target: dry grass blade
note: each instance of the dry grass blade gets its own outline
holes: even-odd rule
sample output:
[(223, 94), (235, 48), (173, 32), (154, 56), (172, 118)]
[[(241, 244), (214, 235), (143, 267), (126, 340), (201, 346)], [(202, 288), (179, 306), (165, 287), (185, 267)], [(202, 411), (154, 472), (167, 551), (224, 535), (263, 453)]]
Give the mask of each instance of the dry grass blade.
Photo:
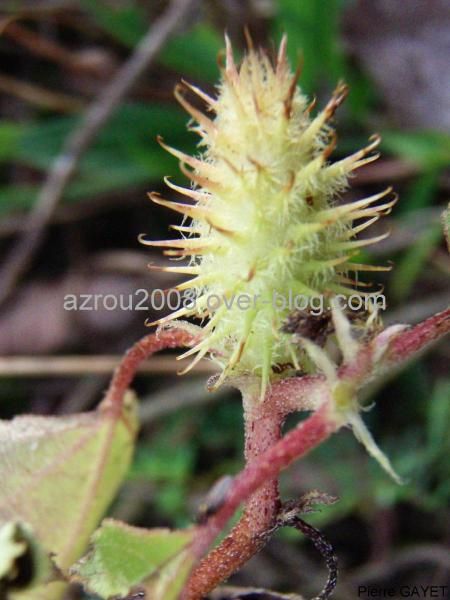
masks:
[[(60, 357), (52, 356), (38, 357), (30, 356), (0, 357), (0, 377), (19, 376), (23, 377), (64, 376), (76, 376), (88, 374), (96, 374), (111, 373), (116, 366), (120, 363), (121, 357), (113, 355), (73, 356)], [(151, 374), (175, 374), (179, 366), (171, 357), (155, 357), (150, 361), (145, 361), (139, 368), (139, 372)], [(195, 373), (213, 374), (216, 370), (211, 363), (205, 361), (198, 364), (195, 369)]]

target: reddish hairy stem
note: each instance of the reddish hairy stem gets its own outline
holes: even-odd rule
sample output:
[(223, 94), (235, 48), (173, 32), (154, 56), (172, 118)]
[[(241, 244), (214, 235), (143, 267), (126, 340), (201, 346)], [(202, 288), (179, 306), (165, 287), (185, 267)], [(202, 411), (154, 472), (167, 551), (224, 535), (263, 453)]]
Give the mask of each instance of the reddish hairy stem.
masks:
[[(256, 397), (243, 393), (245, 428), (245, 456), (246, 464), (249, 464), (277, 443), (281, 436), (281, 429), (284, 419), (284, 415), (274, 408), (270, 402), (270, 396), (262, 403), (258, 401), (259, 390)], [(266, 481), (251, 497), (246, 506), (245, 516), (248, 521), (249, 532), (253, 538), (265, 531), (272, 525), (280, 504), (279, 498), (278, 477)]]
[(267, 405), (272, 407), (272, 411), (276, 408), (280, 415), (284, 418), (291, 413), (301, 411), (314, 410), (318, 408), (323, 399), (327, 389), (327, 383), (324, 375), (307, 375), (300, 377), (290, 377), (273, 383), (268, 393)]
[[(400, 367), (409, 360), (414, 358), (429, 345), (450, 332), (450, 309), (447, 309), (410, 328), (406, 326), (400, 326), (400, 331), (393, 331), (398, 326), (392, 326), (386, 329), (367, 345), (361, 348), (354, 362), (342, 365), (338, 371), (340, 379), (352, 380), (359, 387), (375, 377), (379, 377), (387, 371)], [(377, 348), (382, 348), (381, 354), (377, 356)]]
[[(293, 376), (273, 382), (268, 389), (266, 397), (263, 403), (261, 404), (255, 390), (255, 400), (264, 411), (273, 415), (274, 411), (280, 414), (280, 418), (284, 418), (291, 413), (301, 411), (314, 410), (318, 408), (323, 401), (327, 389), (327, 382), (322, 374), (315, 375)], [(241, 390), (243, 397), (250, 392), (252, 386), (259, 387), (261, 383), (260, 378), (246, 375), (238, 378), (228, 380), (227, 384)]]
[(450, 331), (450, 308), (436, 314), (415, 326), (401, 333), (393, 339), (388, 351), (387, 360), (388, 364), (393, 364), (403, 362), (413, 357), (418, 352), (424, 349), (427, 345), (441, 337)]
[[(279, 507), (278, 478), (280, 471), (318, 445), (339, 429), (342, 424), (333, 419), (326, 383), (321, 376), (284, 380), (274, 385), (263, 403), (258, 403), (252, 396), (251, 385), (242, 385), (246, 419), (246, 467), (234, 480), (224, 504), (200, 531), (192, 547), (194, 554), (200, 558), (242, 502), (248, 501), (242, 518), (226, 539), (201, 562), (194, 571), (182, 596), (184, 600), (199, 600), (219, 583), (227, 578), (251, 557), (264, 543), (264, 532), (270, 529)], [(172, 329), (146, 336), (129, 350), (115, 371), (101, 408), (116, 411), (122, 411), (123, 398), (141, 362), (160, 349), (194, 345), (198, 337), (184, 330)], [(430, 343), (450, 331), (450, 309), (430, 318), (413, 328), (393, 335), (382, 362), (384, 367), (394, 366), (411, 358)], [(354, 365), (343, 365), (339, 370), (340, 377), (361, 380), (374, 368), (371, 348), (367, 346)], [(286, 415), (291, 411), (317, 408), (320, 403), (320, 408), (280, 440), (281, 425)]]
[[(193, 551), (197, 556), (202, 556), (209, 546), (231, 517), (240, 504), (257, 491), (265, 482), (275, 479), (281, 471), (297, 458), (303, 456), (326, 439), (341, 426), (330, 418), (329, 403), (325, 402), (317, 411), (278, 441), (267, 450), (253, 459), (235, 479), (224, 504), (215, 515), (211, 517), (194, 542)], [(208, 590), (203, 587), (208, 585), (214, 574), (208, 571), (206, 562), (210, 555), (200, 565), (204, 565), (201, 571), (195, 570), (187, 586), (183, 596), (183, 600), (200, 600)], [(222, 545), (221, 560), (228, 560), (227, 553), (232, 554), (231, 559), (237, 567), (244, 562), (239, 555), (235, 556), (232, 551), (237, 548), (240, 553), (241, 544), (245, 547), (246, 537), (237, 539), (236, 547), (226, 548)], [(237, 533), (242, 533), (243, 524)], [(198, 573), (203, 574), (201, 578)]]
[(125, 393), (133, 380), (137, 370), (141, 363), (153, 354), (161, 350), (165, 349), (189, 346), (195, 342), (196, 337), (184, 330), (180, 329), (170, 329), (163, 331), (147, 335), (132, 346), (126, 353), (120, 363), (115, 370), (105, 397), (101, 404), (101, 408), (121, 412), (123, 399)]
[[(247, 502), (243, 516), (222, 543), (211, 551), (195, 568), (183, 597), (186, 600), (192, 600), (203, 596), (229, 577), (259, 551), (264, 544), (263, 533), (272, 527), (280, 506), (278, 483), (278, 476), (265, 481), (252, 495)], [(242, 390), (245, 413), (245, 457), (248, 464), (273, 446), (280, 438), (284, 412), (280, 412), (276, 405), (272, 404), (269, 394), (263, 403), (259, 402), (259, 385), (251, 391), (252, 386), (244, 385)]]
[(252, 461), (235, 479), (229, 492), (225, 503), (222, 507), (210, 520), (205, 528), (205, 532), (198, 547), (205, 549), (226, 524), (240, 504), (244, 501), (266, 481), (276, 476), (294, 460), (306, 454), (326, 439), (339, 428), (339, 424), (331, 420), (327, 402), (313, 414), (291, 431), (265, 452)]
[[(264, 533), (271, 528), (279, 510), (278, 474), (273, 478), (265, 482), (251, 496), (246, 504), (244, 514), (226, 538), (203, 559), (194, 570), (184, 594), (183, 600), (193, 600), (206, 594), (223, 581), (227, 579), (261, 549), (265, 542)], [(324, 378), (320, 376), (307, 376), (302, 378), (294, 377), (273, 383), (263, 403), (259, 401), (260, 380), (256, 378), (253, 383), (249, 377), (236, 380), (232, 383), (242, 390), (245, 413), (245, 456), (247, 465), (274, 445), (280, 439), (282, 423), (287, 415), (292, 412), (317, 408), (317, 397), (323, 393)]]
[[(259, 549), (263, 542), (262, 532), (269, 530), (277, 509), (278, 496), (276, 480), (280, 471), (323, 441), (342, 425), (333, 419), (329, 401), (324, 402), (328, 383), (320, 376), (302, 378), (292, 378), (274, 384), (262, 405), (247, 402), (246, 420), (247, 424), (246, 458), (248, 462), (245, 468), (235, 479), (224, 504), (202, 529), (194, 543), (193, 551), (200, 558), (240, 504), (250, 497), (243, 517), (225, 540), (204, 559), (194, 571), (183, 595), (183, 600), (198, 600), (240, 567)], [(450, 309), (431, 317), (413, 328), (394, 332), (391, 327), (378, 336), (373, 343), (361, 348), (356, 360), (349, 364), (342, 365), (338, 371), (340, 379), (349, 379), (358, 387), (369, 378), (406, 361), (450, 330)], [(280, 440), (275, 437), (284, 417), (293, 410), (314, 409), (320, 404), (320, 408), (310, 417)]]

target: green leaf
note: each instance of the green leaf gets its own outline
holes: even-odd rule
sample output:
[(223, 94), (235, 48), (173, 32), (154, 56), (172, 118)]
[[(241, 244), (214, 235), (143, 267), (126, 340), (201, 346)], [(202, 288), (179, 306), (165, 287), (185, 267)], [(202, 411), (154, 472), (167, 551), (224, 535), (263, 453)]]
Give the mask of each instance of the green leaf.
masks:
[(49, 555), (35, 538), (30, 527), (22, 523), (11, 521), (0, 526), (0, 597), (4, 597), (13, 592), (15, 588), (27, 589), (44, 582), (48, 581), (56, 575), (54, 567)]
[(39, 186), (28, 184), (16, 184), (18, 185), (0, 186), (0, 215), (13, 211), (27, 209), (33, 205), (39, 190)]
[[(149, 185), (175, 169), (176, 159), (160, 148), (155, 136), (160, 133), (170, 143), (190, 152), (195, 141), (193, 137), (188, 135), (185, 125), (187, 118), (179, 108), (156, 105), (129, 104), (121, 107), (101, 133), (93, 147), (88, 150), (82, 160), (76, 176), (65, 192), (64, 200), (76, 202), (99, 194), (122, 190), (136, 185)], [(65, 139), (78, 124), (77, 117), (57, 117), (24, 126), (20, 131), (20, 135), (7, 158), (46, 172), (61, 149)], [(25, 184), (0, 187), (0, 213), (31, 207), (37, 198), (38, 186)]]
[[(300, 81), (302, 88), (309, 96), (324, 88), (324, 83), (333, 88), (341, 78), (349, 84), (350, 90), (347, 106), (353, 117), (353, 130), (356, 119), (364, 128), (367, 123), (367, 114), (376, 101), (376, 89), (366, 75), (347, 60), (342, 40), (342, 30), (341, 19), (346, 4), (345, 0), (286, 0), (279, 0), (278, 9), (274, 22), (274, 34), (279, 40), (285, 32), (288, 36), (288, 52), (292, 66), (298, 65), (300, 55), (302, 67)], [(339, 145), (342, 149), (342, 139)]]
[(171, 39), (163, 50), (160, 57), (160, 62), (166, 66), (179, 72), (185, 76), (197, 77), (204, 80), (208, 80), (214, 82), (218, 79), (219, 71), (217, 64), (217, 56), (224, 46), (223, 38), (211, 27), (208, 24), (200, 23), (186, 33), (177, 36)]
[[(151, 446), (147, 446), (141, 445), (138, 449), (131, 469), (128, 474), (128, 479), (142, 479), (154, 481), (158, 483), (163, 482), (172, 482), (177, 485), (182, 484), (189, 476), (193, 468), (195, 457), (195, 451), (192, 444), (180, 442), (179, 440), (175, 443), (172, 436), (168, 435), (163, 435), (160, 433), (156, 434)], [(168, 440), (169, 444), (164, 444), (164, 440)]]
[(429, 168), (442, 168), (447, 166), (450, 161), (450, 135), (444, 132), (432, 131), (417, 131), (411, 132), (389, 131), (383, 131), (382, 136), (382, 148), (411, 161), (422, 167)]
[(406, 298), (411, 291), (414, 284), (421, 273), (427, 260), (438, 244), (442, 236), (441, 225), (436, 223), (423, 233), (416, 241), (404, 254), (396, 267), (396, 275), (391, 284), (391, 291), (396, 300), (402, 300)]
[(440, 169), (433, 168), (428, 170), (414, 180), (403, 195), (396, 212), (397, 216), (413, 212), (413, 211), (422, 209), (432, 204), (434, 198), (439, 187)]
[[(89, 538), (112, 500), (127, 471), (132, 455), (137, 427), (134, 396), (129, 392), (121, 414), (101, 407), (93, 412), (61, 417), (22, 416), (9, 421), (0, 421), (0, 480), (6, 483), (0, 491), (0, 522), (22, 521), (31, 526), (36, 537), (45, 549), (53, 555), (57, 567), (64, 571), (77, 560), (85, 549)], [(60, 582), (36, 588), (33, 592), (14, 595), (13, 598), (32, 600), (48, 600), (59, 597), (61, 590)]]
[(444, 455), (447, 461), (450, 445), (450, 439), (448, 435), (448, 429), (450, 422), (450, 380), (439, 380), (436, 385), (428, 405), (427, 424), (427, 433), (429, 458), (432, 458), (440, 454)]
[(165, 565), (155, 577), (151, 578), (145, 587), (148, 597), (154, 600), (178, 600), (180, 594), (191, 571), (194, 561), (191, 553), (188, 548), (181, 552)]
[[(82, 583), (87, 590), (104, 598), (116, 596), (125, 596), (133, 586), (141, 583), (157, 573), (157, 579), (144, 585), (147, 589), (152, 588), (153, 593), (149, 596), (154, 600), (170, 600), (173, 596), (167, 595), (167, 590), (177, 582), (182, 586), (192, 564), (192, 558), (187, 548), (192, 540), (195, 530), (171, 531), (167, 529), (156, 529), (148, 530), (129, 526), (124, 523), (107, 518), (91, 538), (91, 550), (70, 570), (74, 580)], [(161, 595), (163, 590), (166, 595)]]
[(145, 11), (135, 2), (122, 2), (113, 6), (106, 1), (98, 0), (81, 0), (82, 5), (91, 15), (99, 26), (117, 40), (127, 46), (132, 47), (136, 45), (146, 32), (147, 25)]
[(308, 93), (312, 93), (318, 89), (323, 81), (330, 82), (334, 85), (345, 74), (345, 67), (343, 51), (340, 45), (339, 21), (341, 12), (341, 3), (337, 0), (323, 0), (319, 2), (315, 0), (282, 0), (279, 4), (279, 8), (274, 24), (276, 36), (280, 37), (285, 32), (288, 36), (288, 52), (293, 65), (297, 65), (299, 54), (303, 55), (301, 79), (301, 86)]
[[(186, 137), (185, 130), (186, 117), (179, 108), (156, 105), (129, 104), (121, 107), (111, 119), (99, 135), (95, 144), (85, 155), (81, 164), (81, 171), (98, 168), (99, 164), (106, 165), (109, 160), (114, 159), (114, 165), (122, 162), (130, 162), (130, 151), (143, 146), (152, 147), (159, 152), (162, 157), (165, 153), (159, 148), (155, 138), (159, 134), (166, 138), (170, 143)], [(54, 159), (61, 150), (64, 141), (80, 122), (78, 117), (56, 117), (32, 124), (24, 128), (14, 158), (19, 161), (39, 169), (48, 169)]]
[(23, 125), (8, 121), (0, 121), (0, 161), (10, 160), (14, 155), (23, 129)]

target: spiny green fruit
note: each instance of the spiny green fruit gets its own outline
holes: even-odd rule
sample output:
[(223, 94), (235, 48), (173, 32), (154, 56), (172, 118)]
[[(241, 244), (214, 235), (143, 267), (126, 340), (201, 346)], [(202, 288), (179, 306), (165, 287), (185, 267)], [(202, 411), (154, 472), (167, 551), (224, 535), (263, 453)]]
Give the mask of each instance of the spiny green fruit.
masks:
[[(387, 234), (364, 240), (351, 239), (391, 210), (395, 199), (376, 204), (392, 189), (361, 200), (336, 206), (336, 197), (347, 188), (349, 175), (356, 169), (376, 159), (372, 151), (380, 141), (375, 135), (367, 147), (344, 159), (331, 163), (329, 158), (336, 144), (336, 136), (330, 122), (337, 108), (347, 95), (347, 87), (340, 82), (325, 108), (312, 118), (314, 102), (309, 102), (297, 85), (298, 75), (291, 72), (286, 56), (286, 38), (282, 39), (274, 65), (264, 52), (250, 48), (239, 67), (235, 64), (230, 43), (227, 38), (226, 61), (216, 99), (184, 82), (175, 89), (176, 98), (192, 117), (191, 129), (201, 137), (199, 157), (189, 156), (160, 142), (165, 149), (180, 159), (182, 170), (193, 183), (192, 188), (182, 188), (165, 179), (167, 186), (195, 201), (187, 204), (165, 200), (155, 193), (150, 194), (152, 201), (184, 215), (182, 225), (173, 227), (182, 234), (179, 240), (143, 241), (146, 245), (167, 248), (165, 254), (174, 257), (191, 257), (188, 266), (164, 267), (165, 271), (195, 276), (176, 289), (195, 291), (195, 306), (185, 307), (162, 319), (158, 323), (195, 315), (203, 320), (200, 342), (182, 356), (197, 355), (190, 367), (208, 353), (223, 367), (219, 383), (228, 375), (252, 374), (261, 376), (263, 390), (280, 364), (302, 365), (305, 354), (290, 334), (283, 332), (283, 324), (291, 309), (282, 300), (294, 296), (329, 298), (336, 294), (367, 294), (350, 287), (356, 283), (348, 273), (388, 269), (350, 262), (358, 249), (383, 239)], [(205, 101), (210, 117), (196, 109), (183, 95), (188, 89)]]

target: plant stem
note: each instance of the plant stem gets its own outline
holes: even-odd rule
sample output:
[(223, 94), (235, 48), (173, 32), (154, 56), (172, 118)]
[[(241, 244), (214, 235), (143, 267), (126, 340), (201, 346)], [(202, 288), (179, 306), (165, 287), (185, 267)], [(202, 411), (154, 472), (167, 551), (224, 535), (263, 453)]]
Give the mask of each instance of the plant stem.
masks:
[(258, 407), (255, 403), (249, 408), (244, 395), (249, 435), (246, 440), (246, 457), (248, 461), (246, 467), (235, 479), (223, 505), (200, 532), (194, 543), (193, 551), (198, 557), (202, 555), (242, 502), (248, 500), (243, 517), (222, 543), (203, 559), (193, 573), (183, 595), (183, 600), (199, 600), (219, 583), (228, 577), (260, 549), (264, 542), (264, 533), (270, 529), (278, 510), (279, 504), (277, 480), (280, 472), (294, 460), (304, 455), (322, 442), (340, 427), (331, 419), (327, 401), (312, 415), (283, 437), (279, 438), (281, 425), (286, 413), (274, 411), (273, 407), (264, 402)]
[(192, 345), (195, 341), (196, 337), (184, 330), (180, 329), (169, 329), (157, 333), (153, 333), (146, 336), (133, 345), (126, 353), (122, 360), (115, 370), (105, 397), (100, 406), (100, 410), (107, 410), (116, 411), (120, 413), (122, 409), (123, 398), (133, 379), (140, 364), (154, 353), (164, 349), (175, 348)]
[[(232, 382), (243, 391), (246, 426), (246, 467), (234, 480), (223, 504), (219, 509), (199, 531), (192, 548), (195, 555), (200, 559), (241, 503), (247, 501), (243, 517), (221, 544), (207, 555), (194, 570), (182, 596), (183, 600), (199, 600), (219, 583), (227, 578), (251, 557), (264, 543), (264, 533), (269, 531), (278, 509), (278, 493), (277, 480), (279, 473), (293, 461), (309, 452), (341, 427), (345, 422), (339, 417), (332, 396), (332, 387), (320, 376), (293, 378), (276, 383), (261, 404), (255, 400), (259, 387), (255, 380), (241, 378)], [(400, 325), (388, 328), (368, 344), (361, 347), (355, 360), (343, 364), (338, 370), (339, 380), (353, 384), (355, 391), (376, 376), (411, 359), (429, 344), (441, 337), (450, 329), (450, 309), (432, 317), (409, 330)], [(290, 411), (317, 409), (310, 417), (280, 439), (281, 423)]]
[[(273, 446), (280, 439), (282, 426), (285, 416), (270, 403), (270, 396), (266, 396), (265, 402), (259, 402), (259, 389), (251, 393), (243, 390), (244, 419), (245, 423), (245, 459), (247, 465)], [(262, 533), (272, 526), (280, 505), (278, 482), (278, 476), (268, 480), (249, 498), (244, 515), (247, 519), (249, 530), (253, 538), (259, 537)]]
[[(266, 480), (250, 497), (246, 504), (244, 514), (226, 538), (201, 561), (193, 573), (185, 594), (185, 600), (193, 600), (202, 596), (216, 587), (220, 582), (224, 581), (261, 549), (265, 542), (263, 534), (273, 526), (280, 506), (278, 483), (278, 476)], [(274, 445), (280, 438), (284, 413), (271, 403), (269, 394), (262, 403), (259, 399), (260, 384), (241, 386), (243, 396), (245, 431), (245, 457), (247, 465)], [(204, 552), (199, 550), (200, 556)]]
[(429, 344), (438, 339), (450, 331), (450, 308), (432, 316), (396, 337), (390, 346), (388, 353), (388, 361), (390, 367), (397, 363), (401, 363), (414, 357), (419, 351), (423, 351)]

